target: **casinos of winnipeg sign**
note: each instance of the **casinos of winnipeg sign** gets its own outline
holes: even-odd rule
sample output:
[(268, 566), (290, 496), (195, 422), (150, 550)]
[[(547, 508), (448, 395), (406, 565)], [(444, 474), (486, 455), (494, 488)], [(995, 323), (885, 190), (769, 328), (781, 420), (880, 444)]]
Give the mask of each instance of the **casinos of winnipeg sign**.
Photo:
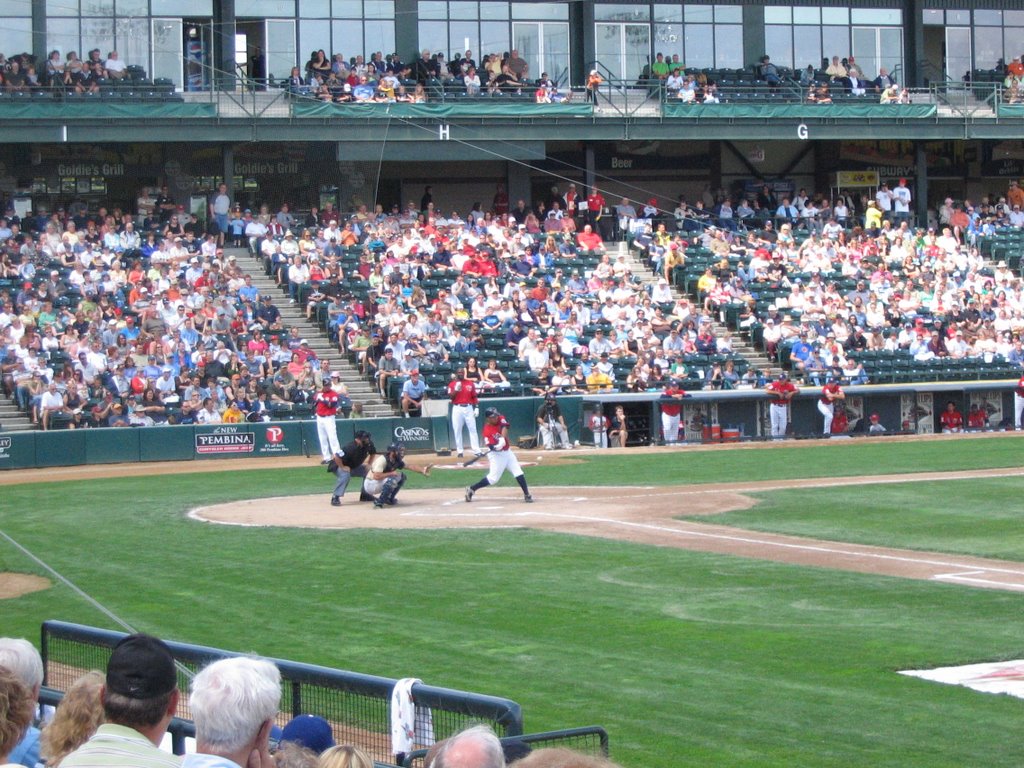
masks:
[(410, 448), (428, 449), (432, 448), (432, 436), (429, 426), (408, 426), (401, 424), (393, 428), (393, 438), (395, 442), (398, 442)]

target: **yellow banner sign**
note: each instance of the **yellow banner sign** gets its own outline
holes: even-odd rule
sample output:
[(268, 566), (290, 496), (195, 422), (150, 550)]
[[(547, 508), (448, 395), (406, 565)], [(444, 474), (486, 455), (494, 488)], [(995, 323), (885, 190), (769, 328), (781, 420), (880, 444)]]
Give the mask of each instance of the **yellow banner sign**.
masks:
[(879, 184), (879, 174), (875, 171), (840, 171), (836, 173), (836, 186), (841, 187), (877, 187)]

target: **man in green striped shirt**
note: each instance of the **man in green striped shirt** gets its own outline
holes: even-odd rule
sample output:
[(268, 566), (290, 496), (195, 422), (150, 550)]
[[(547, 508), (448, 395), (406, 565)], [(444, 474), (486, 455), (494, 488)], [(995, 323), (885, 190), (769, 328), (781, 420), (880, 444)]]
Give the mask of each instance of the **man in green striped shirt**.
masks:
[(157, 748), (177, 708), (179, 697), (174, 659), (166, 644), (154, 637), (137, 634), (123, 638), (114, 649), (107, 668), (106, 682), (101, 692), (106, 721), (89, 741), (62, 761), (61, 768), (180, 768), (181, 758)]

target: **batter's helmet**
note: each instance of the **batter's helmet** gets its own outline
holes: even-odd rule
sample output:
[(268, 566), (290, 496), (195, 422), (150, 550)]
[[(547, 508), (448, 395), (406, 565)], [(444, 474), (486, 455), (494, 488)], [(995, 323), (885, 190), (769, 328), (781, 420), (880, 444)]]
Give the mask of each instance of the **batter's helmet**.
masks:
[(485, 418), (495, 417), (500, 415), (499, 411), (493, 407), (488, 407), (484, 412)]

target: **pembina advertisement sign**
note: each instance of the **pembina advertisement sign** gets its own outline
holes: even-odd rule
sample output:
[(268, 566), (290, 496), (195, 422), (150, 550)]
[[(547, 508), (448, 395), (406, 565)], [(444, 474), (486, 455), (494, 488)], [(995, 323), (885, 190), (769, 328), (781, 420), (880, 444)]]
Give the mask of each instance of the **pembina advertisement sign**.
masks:
[(301, 452), (302, 447), (301, 426), (298, 422), (278, 423), (271, 422), (251, 424), (199, 426), (195, 427), (195, 452), (197, 458), (228, 457), (239, 457), (247, 455), (288, 455)]
[(295, 451), (301, 450), (301, 426), (297, 423), (262, 423), (249, 426), (254, 436), (255, 442), (255, 453), (259, 455), (287, 455)]
[(222, 425), (205, 428), (196, 428), (195, 439), (195, 452), (199, 457), (220, 456), (236, 456), (254, 453), (256, 443), (255, 436), (245, 425)]

